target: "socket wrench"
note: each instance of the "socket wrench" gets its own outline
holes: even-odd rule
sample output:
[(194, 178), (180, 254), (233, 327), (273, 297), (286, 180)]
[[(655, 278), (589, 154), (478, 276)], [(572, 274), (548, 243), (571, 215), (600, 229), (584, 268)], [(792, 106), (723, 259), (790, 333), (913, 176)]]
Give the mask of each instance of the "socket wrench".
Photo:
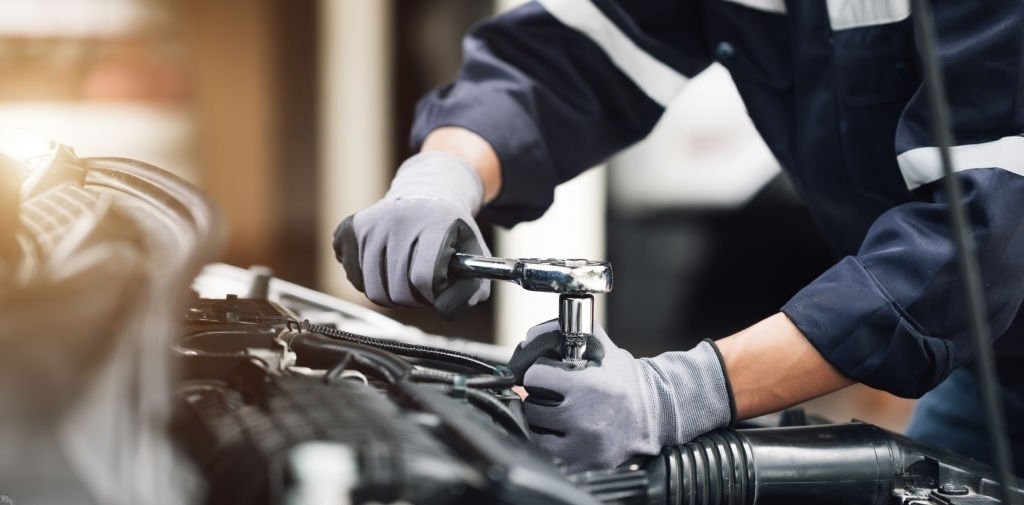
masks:
[(611, 292), (614, 275), (610, 263), (576, 259), (510, 259), (462, 254), (455, 254), (449, 266), (455, 276), (510, 281), (529, 291), (559, 293), (559, 328), (565, 340), (564, 346), (563, 361), (574, 366), (581, 366), (587, 362), (583, 356), (586, 349), (587, 338), (593, 334), (593, 294)]

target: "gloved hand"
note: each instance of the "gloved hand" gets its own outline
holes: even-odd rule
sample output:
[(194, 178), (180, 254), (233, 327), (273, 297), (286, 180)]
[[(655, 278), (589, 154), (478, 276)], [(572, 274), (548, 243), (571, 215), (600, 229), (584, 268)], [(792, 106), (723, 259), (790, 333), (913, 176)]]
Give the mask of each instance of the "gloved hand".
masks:
[(736, 417), (731, 392), (717, 348), (708, 339), (688, 352), (668, 352), (653, 358), (636, 359), (628, 352), (616, 346), (601, 327), (595, 327), (594, 336), (589, 339), (584, 356), (588, 361), (585, 367), (573, 368), (561, 361), (563, 340), (555, 320), (531, 328), (525, 341), (518, 346), (509, 364), (518, 384), (523, 385), (528, 393), (524, 406), (526, 416), (537, 442), (542, 449), (567, 463), (569, 471), (613, 468), (633, 456), (658, 454), (663, 446), (680, 445), (703, 433), (730, 425)]
[(376, 204), (345, 219), (335, 231), (333, 246), (350, 282), (377, 304), (387, 306), (434, 306), (444, 317), (451, 317), (463, 309), (487, 299), (490, 292), (490, 284), (480, 279), (448, 278), (448, 264), (455, 252), (490, 255), (473, 218), (483, 202), (483, 185), (479, 176), (469, 164), (454, 155), (433, 152), (419, 154), (408, 159), (400, 168), (384, 198)]

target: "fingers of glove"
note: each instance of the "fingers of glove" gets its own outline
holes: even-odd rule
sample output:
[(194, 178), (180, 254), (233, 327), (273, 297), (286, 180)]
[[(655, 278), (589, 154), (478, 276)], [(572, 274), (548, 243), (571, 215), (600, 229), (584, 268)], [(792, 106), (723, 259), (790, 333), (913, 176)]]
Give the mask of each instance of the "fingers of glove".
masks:
[(509, 362), (508, 367), (514, 376), (517, 384), (524, 384), (525, 375), (538, 359), (544, 358), (552, 360), (560, 360), (562, 353), (563, 337), (557, 332), (547, 332), (532, 339), (519, 344)]
[(480, 303), (489, 299), (492, 283), (488, 280), (483, 280), (479, 284), (476, 290), (470, 298), (467, 304), (469, 306), (475, 306)]
[(559, 324), (557, 319), (553, 319), (534, 326), (528, 330), (526, 337), (521, 345), (529, 343), (536, 338), (541, 335), (554, 332), (556, 333), (560, 331)]
[(586, 382), (589, 378), (589, 374), (584, 375), (586, 368), (576, 368), (572, 365), (562, 362), (560, 358), (553, 358), (546, 356), (540, 356), (535, 359), (532, 365), (527, 368), (523, 375), (522, 385), (526, 388), (527, 392), (532, 396), (534, 390), (553, 392), (567, 397), (580, 386), (581, 381)]
[[(451, 223), (443, 235), (429, 273), (431, 290), (436, 298), (435, 307), (443, 316), (450, 318), (469, 307), (487, 298), (490, 292), (490, 284), (488, 280), (459, 278), (449, 272), (449, 265), (455, 253), (461, 253), (477, 255), (483, 254), (486, 249), (475, 223), (459, 218)], [(416, 264), (417, 270), (414, 274), (415, 284), (425, 283), (427, 275), (427, 261)]]
[(567, 462), (572, 461), (573, 452), (569, 450), (570, 446), (565, 439), (564, 435), (557, 433), (542, 431), (533, 431), (533, 440), (535, 445), (543, 452), (553, 458)]
[(551, 433), (566, 434), (579, 428), (574, 423), (574, 416), (565, 407), (560, 404), (548, 404), (535, 401), (532, 397), (523, 403), (523, 408), (524, 414), (529, 425), (533, 431), (543, 433)]
[(365, 291), (363, 280), (363, 273), (360, 265), (359, 244), (353, 225), (355, 215), (350, 215), (342, 221), (336, 229), (334, 234), (333, 245), (337, 260), (341, 263), (349, 281), (354, 287), (360, 291)]
[[(554, 358), (561, 358), (564, 340), (557, 320), (551, 320), (535, 326), (528, 330), (526, 338), (517, 348), (517, 353), (522, 349), (527, 352), (533, 351), (528, 356), (534, 357), (528, 361), (530, 362), (542, 355)], [(595, 326), (595, 334), (589, 337), (586, 350), (583, 357), (594, 364), (600, 366), (609, 348), (616, 348), (601, 326)], [(540, 338), (545, 347), (540, 349), (530, 349), (531, 343)], [(557, 349), (549, 348), (557, 344)], [(554, 334), (557, 338), (552, 337)]]
[[(535, 391), (541, 391), (536, 400), (550, 399), (557, 394), (562, 398), (557, 404), (562, 408), (573, 409), (575, 404), (586, 410), (591, 403), (609, 401), (619, 402), (628, 401), (628, 397), (634, 390), (629, 386), (637, 381), (633, 377), (633, 370), (610, 369), (606, 370), (590, 362), (584, 367), (578, 367), (550, 357), (540, 357), (524, 372), (522, 383), (528, 394), (527, 403), (534, 399)], [(533, 403), (543, 404), (542, 400)]]
[(625, 461), (629, 457), (623, 455), (604, 444), (605, 441), (598, 437), (579, 436), (570, 434), (564, 435), (553, 433), (534, 433), (533, 439), (539, 450), (564, 463), (568, 474), (572, 474), (592, 470), (610, 469)]
[[(561, 418), (545, 417), (543, 412), (538, 413), (543, 407), (527, 407), (526, 414), (529, 421), (534, 443), (544, 452), (555, 458), (563, 461), (571, 473), (592, 469), (611, 468), (628, 458), (620, 448), (616, 447), (616, 433), (602, 433), (585, 425), (578, 420), (567, 420), (572, 417), (572, 412), (560, 413)], [(535, 422), (534, 417), (542, 419)]]
[(487, 285), (485, 280), (477, 279), (457, 279), (450, 283), (449, 286), (438, 294), (433, 304), (438, 313), (447, 320), (451, 320), (476, 303), (473, 302), (474, 294), (480, 290), (482, 286)]
[(588, 360), (591, 364), (600, 366), (610, 359), (625, 360), (630, 360), (634, 359), (633, 355), (624, 349), (617, 346), (611, 339), (604, 329), (595, 323), (595, 329), (593, 334), (588, 339), (587, 349), (585, 351), (583, 357)]
[[(383, 306), (394, 306), (387, 291), (388, 275), (387, 265), (388, 255), (386, 236), (378, 230), (372, 230), (363, 238), (360, 262), (363, 274), (364, 292), (371, 301)], [(355, 223), (359, 225), (359, 215)]]
[(426, 306), (431, 304), (412, 284), (410, 273), (411, 264), (418, 248), (419, 240), (418, 236), (409, 243), (407, 235), (406, 236), (390, 237), (387, 249), (388, 253), (387, 270), (387, 292), (391, 301), (397, 305), (413, 307)]
[[(454, 253), (453, 244), (453, 228), (460, 222), (465, 223), (458, 216), (458, 212), (450, 208), (443, 202), (432, 202), (433, 219), (420, 234), (415, 254), (411, 259), (409, 271), (409, 279), (414, 289), (433, 305), (442, 291), (448, 287), (447, 265)], [(445, 302), (450, 305), (458, 301), (454, 291)], [(462, 304), (466, 303), (474, 292), (469, 290), (463, 296)], [(475, 285), (480, 283), (480, 279), (465, 279)], [(438, 274), (440, 264), (444, 264), (444, 271)], [(451, 281), (457, 281), (462, 279), (455, 278)], [(461, 294), (462, 288), (456, 292)]]
[(617, 347), (611, 339), (604, 328), (598, 324), (595, 323), (594, 327), (594, 331), (592, 336), (592, 340), (598, 343), (606, 349), (612, 349)]

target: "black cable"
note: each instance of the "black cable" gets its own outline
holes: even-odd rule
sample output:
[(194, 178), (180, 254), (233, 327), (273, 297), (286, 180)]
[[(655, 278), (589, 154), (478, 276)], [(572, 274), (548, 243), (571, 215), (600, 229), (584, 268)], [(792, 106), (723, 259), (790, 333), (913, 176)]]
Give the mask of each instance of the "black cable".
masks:
[[(331, 359), (336, 360), (325, 376), (326, 381), (335, 374), (339, 375), (349, 363), (364, 365), (362, 371), (379, 375), (387, 382), (392, 384), (409, 379), (447, 383), (444, 388), (447, 393), (452, 393), (456, 389), (452, 383), (457, 375), (440, 371), (415, 369), (409, 364), (390, 355), (389, 351), (365, 344), (345, 340), (344, 344), (313, 337), (323, 334), (317, 331), (294, 337), (290, 345), (300, 356), (319, 355), (319, 359)], [(509, 373), (492, 376), (469, 377), (466, 381), (466, 388), (461, 390), (469, 402), (489, 415), (501, 426), (514, 436), (528, 442), (529, 434), (511, 411), (491, 394), (471, 388), (503, 388), (512, 386), (515, 380)], [(309, 331), (313, 325), (308, 325), (304, 330)], [(366, 352), (368, 349), (370, 354), (362, 355), (360, 351)]]
[(329, 368), (337, 365), (338, 361), (348, 356), (351, 367), (379, 378), (391, 384), (406, 380), (414, 366), (388, 352), (374, 347), (351, 342), (338, 342), (313, 333), (303, 333), (290, 340), (289, 345), (296, 353), (299, 359), (298, 364), (315, 368)]
[[(511, 374), (501, 375), (485, 375), (471, 376), (439, 370), (429, 369), (418, 369), (392, 356), (386, 356), (392, 376), (405, 376), (416, 382), (429, 382), (447, 384), (452, 384), (460, 377), (465, 377), (464, 383), (466, 387), (480, 389), (502, 389), (514, 386), (514, 378)], [(345, 344), (329, 341), (333, 346), (329, 349), (315, 349), (316, 353), (327, 351), (334, 362), (323, 376), (325, 382), (333, 382), (347, 369), (354, 356), (348, 349), (358, 352), (373, 349), (374, 360), (384, 356), (388, 351), (380, 350), (372, 347), (345, 341)], [(297, 349), (303, 353), (303, 362), (307, 364), (315, 360), (311, 359), (304, 353), (311, 350), (308, 344), (304, 345), (300, 344)], [(309, 333), (319, 337), (319, 333)]]
[[(482, 375), (480, 376), (470, 376), (465, 378), (465, 386), (478, 389), (504, 389), (514, 386), (514, 377), (510, 375), (496, 376)], [(462, 375), (438, 370), (426, 369), (415, 369), (410, 374), (410, 378), (418, 382), (430, 382), (451, 384)]]
[(953, 139), (950, 123), (950, 114), (940, 61), (937, 54), (935, 27), (929, 0), (913, 0), (915, 34), (921, 56), (932, 119), (932, 130), (939, 148), (951, 223), (960, 274), (965, 290), (970, 334), (973, 342), (975, 362), (990, 440), (995, 458), (995, 467), (999, 478), (997, 494), (1002, 503), (1012, 504), (1006, 485), (1013, 482), (1013, 470), (1000, 391), (996, 378), (995, 363), (989, 337), (991, 330), (988, 323), (979, 265), (975, 252), (975, 245), (969, 232), (960, 184), (954, 175), (950, 151)]
[(516, 437), (526, 442), (530, 442), (530, 436), (526, 428), (520, 424), (516, 418), (508, 408), (493, 396), (488, 393), (472, 389), (465, 390), (467, 399), (474, 405), (489, 414), (494, 420), (511, 434)]
[(447, 362), (453, 362), (471, 369), (495, 375), (508, 375), (508, 372), (498, 365), (492, 363), (484, 358), (465, 353), (433, 347), (408, 343), (387, 339), (364, 336), (326, 326), (312, 324), (307, 319), (298, 324), (301, 330), (336, 339), (374, 347), (388, 351), (398, 355)]
[[(464, 389), (465, 397), (470, 403), (486, 413), (508, 432), (513, 436), (526, 442), (530, 442), (530, 436), (527, 428), (520, 423), (516, 417), (507, 406), (503, 404), (492, 395), (485, 392), (473, 389)], [(454, 390), (453, 386), (445, 386), (443, 389), (446, 394), (451, 394)]]

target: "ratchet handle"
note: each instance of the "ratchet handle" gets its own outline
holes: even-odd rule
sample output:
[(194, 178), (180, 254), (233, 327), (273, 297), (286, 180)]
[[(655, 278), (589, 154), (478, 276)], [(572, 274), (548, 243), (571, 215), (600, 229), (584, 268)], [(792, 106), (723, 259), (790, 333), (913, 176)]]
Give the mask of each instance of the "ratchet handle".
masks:
[(477, 278), (510, 281), (519, 284), (516, 269), (522, 270), (520, 262), (516, 260), (458, 253), (453, 256), (449, 264), (449, 271), (453, 272), (455, 276), (466, 278)]
[(589, 294), (610, 292), (612, 287), (612, 271), (609, 263), (584, 260), (568, 259), (510, 259), (462, 254), (455, 254), (449, 264), (449, 270), (453, 276), (509, 281), (519, 285), (525, 289), (531, 291), (565, 294)]

